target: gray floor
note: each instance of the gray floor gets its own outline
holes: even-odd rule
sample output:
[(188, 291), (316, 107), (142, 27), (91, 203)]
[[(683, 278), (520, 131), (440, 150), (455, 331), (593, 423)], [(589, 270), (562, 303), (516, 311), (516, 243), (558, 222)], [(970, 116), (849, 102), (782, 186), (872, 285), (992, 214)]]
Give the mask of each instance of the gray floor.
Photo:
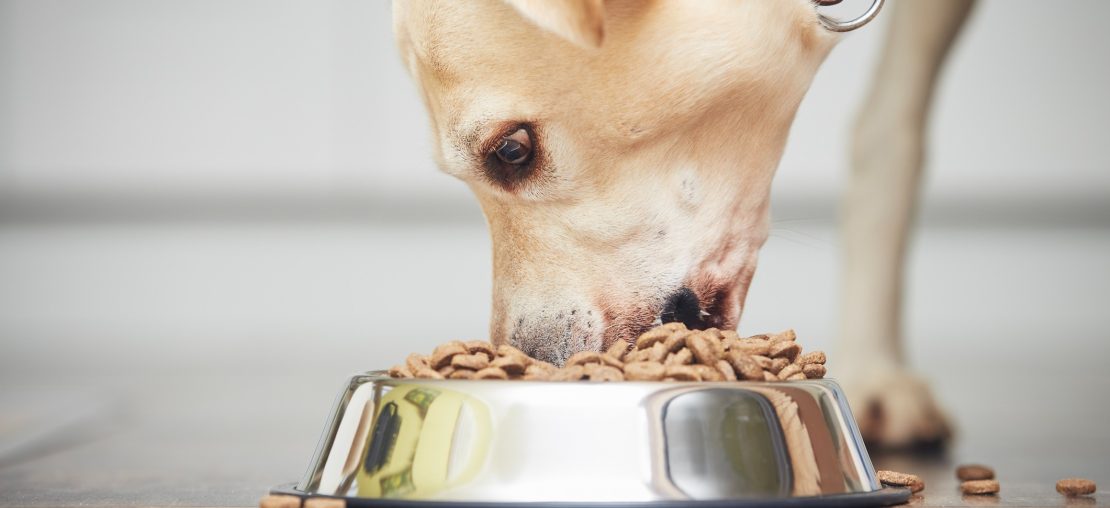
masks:
[[(324, 221), (212, 223), (201, 222), (0, 224), (0, 506), (102, 505), (251, 506), (270, 485), (300, 478), (335, 392), (348, 373), (382, 366), (449, 338), (484, 336), (489, 304), (489, 245), (482, 225), (466, 221), (443, 224)], [(1064, 505), (1051, 486), (1060, 476), (1081, 475), (1110, 486), (1110, 441), (1107, 437), (1110, 342), (1110, 227), (1053, 225), (1036, 228), (978, 225), (925, 227), (914, 248), (909, 300), (909, 350), (917, 369), (933, 379), (938, 394), (957, 420), (961, 437), (946, 458), (879, 457), (878, 464), (924, 473), (931, 486), (918, 504)], [(752, 332), (794, 327), (808, 347), (830, 349), (830, 375), (835, 378), (836, 234), (827, 222), (780, 220), (761, 259), (742, 330)], [(970, 460), (994, 464), (1005, 489), (998, 499), (963, 499), (952, 489), (951, 464)], [(1078, 505), (1110, 504), (1106, 491)]]

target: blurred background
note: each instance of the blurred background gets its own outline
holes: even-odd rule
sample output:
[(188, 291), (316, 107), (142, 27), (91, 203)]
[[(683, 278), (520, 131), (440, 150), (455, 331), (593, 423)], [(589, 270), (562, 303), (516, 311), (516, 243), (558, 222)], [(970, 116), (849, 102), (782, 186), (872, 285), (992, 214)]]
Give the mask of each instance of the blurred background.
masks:
[[(296, 480), (307, 463), (335, 391), (349, 373), (388, 365), (449, 338), (485, 338), (490, 305), (490, 247), (481, 213), (465, 185), (435, 170), (424, 109), (393, 48), (389, 3), (347, 0), (291, 1), (0, 0), (0, 503), (58, 504), (72, 498), (157, 504), (252, 503), (268, 485)], [(987, 395), (1015, 387), (981, 371), (987, 361), (1024, 374), (1010, 381), (1023, 390), (1052, 373), (1084, 391), (1110, 388), (1100, 362), (1109, 355), (1110, 152), (1107, 148), (1110, 78), (1110, 3), (1094, 0), (987, 0), (980, 3), (949, 60), (936, 97), (920, 229), (911, 250), (906, 334), (916, 369), (929, 376), (962, 430), (961, 452), (977, 452), (975, 436), (1008, 431), (993, 409), (967, 396), (968, 385)], [(837, 322), (838, 202), (845, 183), (849, 127), (868, 83), (884, 29), (881, 15), (877, 24), (847, 36), (822, 68), (797, 118), (774, 188), (774, 227), (752, 287), (740, 331), (753, 333), (794, 327), (809, 348), (833, 349)], [(1026, 405), (1025, 411), (1061, 415), (1077, 437), (1104, 438), (1096, 423), (1107, 410), (1083, 406), (1076, 395)], [(1105, 449), (1075, 448), (1109, 469)], [(129, 484), (137, 497), (102, 489), (107, 484)], [(867, 2), (848, 0), (838, 8), (858, 12)], [(1046, 347), (1069, 352), (1047, 361)]]

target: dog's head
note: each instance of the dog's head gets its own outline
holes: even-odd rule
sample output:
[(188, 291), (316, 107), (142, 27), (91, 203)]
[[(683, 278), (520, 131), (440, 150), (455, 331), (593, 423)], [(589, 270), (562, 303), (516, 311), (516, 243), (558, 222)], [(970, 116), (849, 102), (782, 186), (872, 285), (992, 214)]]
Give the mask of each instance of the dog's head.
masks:
[(693, 327), (735, 327), (768, 229), (769, 189), (796, 109), (835, 37), (821, 28), (812, 0), (707, 0), (699, 2), (635, 0), (406, 0), (393, 2), (395, 31), (404, 62), (419, 85), (430, 115), (439, 166), (470, 185), (485, 213), (493, 239), (494, 287), (491, 339), (508, 342), (540, 358), (560, 364), (575, 351), (604, 348), (616, 340), (629, 340), (659, 321), (682, 321)]

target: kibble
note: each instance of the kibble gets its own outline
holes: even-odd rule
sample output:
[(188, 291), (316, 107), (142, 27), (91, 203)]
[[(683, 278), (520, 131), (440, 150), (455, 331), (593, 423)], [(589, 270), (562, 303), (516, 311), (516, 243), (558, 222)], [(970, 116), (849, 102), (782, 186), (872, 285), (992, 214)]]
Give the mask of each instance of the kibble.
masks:
[(877, 471), (877, 476), (881, 484), (888, 486), (902, 487), (906, 487), (910, 489), (913, 494), (924, 490), (925, 485), (921, 478), (916, 475), (885, 470)]
[(757, 361), (751, 356), (739, 351), (730, 351), (727, 358), (728, 362), (732, 367), (738, 379), (749, 380), (758, 380), (763, 379), (763, 369)]
[(414, 377), (412, 372), (408, 368), (407, 366), (402, 366), (398, 365), (390, 368), (387, 373), (390, 377), (397, 378), (410, 378)]
[(683, 348), (678, 351), (673, 353), (669, 353), (664, 361), (664, 365), (687, 365), (693, 363), (693, 355), (690, 350), (686, 348)]
[(681, 381), (701, 381), (700, 374), (692, 366), (686, 365), (672, 365), (664, 367), (664, 380)]
[(623, 381), (624, 377), (623, 373), (620, 369), (607, 365), (599, 365), (595, 364), (595, 368), (590, 370), (588, 373), (588, 377), (590, 381), (601, 382), (608, 382)]
[(720, 346), (720, 342), (711, 337), (710, 334), (700, 333), (696, 333), (686, 339), (686, 346), (698, 363), (706, 365), (713, 365), (720, 359), (717, 351)]
[(635, 350), (631, 351), (624, 356), (624, 363), (632, 363), (636, 362), (649, 361), (650, 349), (646, 349), (642, 350)]
[(574, 354), (567, 360), (566, 364), (567, 366), (578, 365), (585, 365), (600, 362), (600, 353), (593, 351), (583, 351)]
[(824, 352), (820, 351), (814, 351), (803, 355), (798, 359), (798, 363), (803, 365), (818, 364), (824, 365), (826, 362), (826, 356)]
[(675, 353), (686, 348), (687, 344), (687, 338), (691, 334), (687, 333), (675, 333), (664, 341), (664, 347), (671, 353)]
[(824, 377), (827, 371), (826, 367), (821, 364), (807, 364), (802, 367), (802, 372), (807, 379), (819, 379)]
[(792, 376), (799, 374), (802, 374), (802, 368), (796, 364), (789, 364), (780, 370), (777, 374), (780, 379), (788, 379)]
[(963, 494), (968, 495), (988, 495), (997, 494), (1000, 490), (1000, 485), (998, 481), (993, 479), (986, 479), (984, 480), (973, 480), (965, 481), (960, 484), (960, 489)]
[(524, 374), (527, 366), (518, 358), (514, 357), (499, 357), (490, 362), (490, 367), (500, 368), (510, 376), (520, 376)]
[(601, 363), (615, 368), (619, 370), (623, 370), (624, 363), (619, 359), (613, 357), (607, 354), (601, 356)]
[(452, 341), (438, 346), (433, 352), (429, 363), (433, 369), (437, 370), (450, 364), (454, 356), (462, 354), (470, 354), (464, 343), (457, 341)]
[(769, 355), (771, 346), (770, 341), (762, 339), (737, 339), (728, 343), (728, 350), (737, 350), (752, 355), (758, 355), (765, 356)]
[(667, 323), (643, 333), (632, 343), (619, 341), (609, 346), (604, 352), (584, 351), (573, 354), (562, 368), (529, 356), (517, 348), (504, 344), (496, 346), (486, 341), (451, 341), (437, 346), (430, 355), (410, 354), (403, 364), (389, 368), (388, 373), (393, 378), (574, 381), (614, 382), (619, 381), (657, 381), (708, 382), (741, 381), (776, 382), (823, 378), (826, 374), (826, 355), (819, 351), (804, 353), (793, 330), (742, 338), (732, 330), (690, 330), (680, 323)]
[[(413, 377), (435, 379), (444, 379), (445, 377), (442, 373), (427, 367), (422, 367), (413, 372)], [(452, 373), (455, 369), (452, 367), (448, 366), (447, 369), (451, 369)]]
[(554, 381), (579, 381), (585, 377), (585, 370), (583, 366), (579, 365), (574, 365), (559, 369), (550, 375), (549, 380)]
[(449, 379), (473, 379), (475, 372), (471, 370), (467, 369), (457, 369), (452, 372), (446, 377)]
[(508, 379), (508, 374), (502, 369), (495, 367), (488, 367), (477, 371), (473, 375), (473, 379), (499, 379), (504, 380)]
[(648, 351), (646, 358), (647, 361), (656, 362), (663, 362), (669, 353), (662, 342), (656, 342)]
[(617, 340), (606, 351), (605, 355), (617, 360), (623, 360), (624, 355), (628, 353), (632, 346), (626, 342)]
[(993, 469), (987, 466), (976, 464), (966, 464), (958, 467), (956, 471), (957, 478), (962, 481), (983, 480), (995, 479), (995, 473)]
[(716, 365), (717, 370), (721, 373), (724, 380), (729, 381), (734, 381), (738, 380), (735, 371), (729, 362), (725, 360), (719, 360)]
[(796, 334), (794, 330), (790, 329), (779, 333), (770, 335), (768, 339), (772, 342), (790, 341), (792, 342), (796, 340)]
[(496, 352), (498, 356), (502, 356), (517, 357), (524, 359), (530, 358), (522, 351), (510, 345), (506, 344), (502, 344), (497, 347)]
[(1056, 490), (1061, 494), (1068, 496), (1080, 496), (1093, 494), (1097, 489), (1096, 483), (1090, 480), (1081, 478), (1066, 478), (1059, 480), (1056, 484)]
[(496, 355), (496, 349), (490, 342), (475, 340), (477, 341), (469, 341), (465, 343), (465, 345), (471, 354), (481, 353), (485, 354), (490, 358), (494, 358)]
[(772, 341), (769, 352), (771, 353), (768, 355), (772, 358), (785, 358), (790, 361), (793, 362), (801, 351), (801, 347), (797, 343), (792, 341), (783, 340), (778, 342)]
[(557, 369), (549, 364), (543, 363), (536, 363), (527, 366), (524, 372), (525, 376), (531, 376), (545, 378), (554, 373)]
[(467, 369), (477, 371), (489, 367), (490, 360), (489, 357), (482, 353), (476, 353), (474, 354), (458, 354), (452, 357), (450, 365), (458, 369)]
[(660, 326), (641, 335), (637, 340), (635, 344), (636, 349), (641, 350), (648, 349), (654, 346), (654, 344), (666, 341), (671, 335), (670, 331)]
[(691, 366), (696, 370), (702, 381), (724, 381), (724, 375), (714, 367), (709, 365), (696, 364)]
[(259, 504), (259, 508), (299, 508), (301, 505), (301, 498), (296, 496), (282, 495), (267, 495), (260, 499)]
[(430, 368), (428, 361), (424, 356), (417, 353), (412, 353), (407, 357), (405, 366), (408, 368), (408, 371), (414, 373), (425, 368)]
[(317, 497), (304, 500), (304, 508), (346, 508), (346, 502), (344, 499)]
[(624, 371), (625, 379), (633, 381), (653, 381), (662, 379), (666, 370), (663, 365), (653, 362), (633, 362), (625, 365)]

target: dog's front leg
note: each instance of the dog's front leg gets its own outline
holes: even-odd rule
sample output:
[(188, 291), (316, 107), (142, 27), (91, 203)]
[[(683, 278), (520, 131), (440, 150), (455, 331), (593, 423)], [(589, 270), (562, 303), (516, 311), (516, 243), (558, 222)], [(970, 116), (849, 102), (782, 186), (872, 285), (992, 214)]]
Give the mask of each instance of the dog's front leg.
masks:
[(852, 149), (852, 175), (843, 212), (843, 308), (838, 373), (848, 395), (865, 439), (882, 447), (897, 447), (940, 442), (949, 437), (949, 424), (935, 402), (927, 384), (909, 372), (901, 342), (901, 319), (905, 253), (918, 197), (923, 161), (923, 140), (936, 77), (950, 46), (974, 3), (970, 0), (938, 0), (930, 2), (896, 2), (891, 5), (887, 38), (870, 94), (856, 125)]

